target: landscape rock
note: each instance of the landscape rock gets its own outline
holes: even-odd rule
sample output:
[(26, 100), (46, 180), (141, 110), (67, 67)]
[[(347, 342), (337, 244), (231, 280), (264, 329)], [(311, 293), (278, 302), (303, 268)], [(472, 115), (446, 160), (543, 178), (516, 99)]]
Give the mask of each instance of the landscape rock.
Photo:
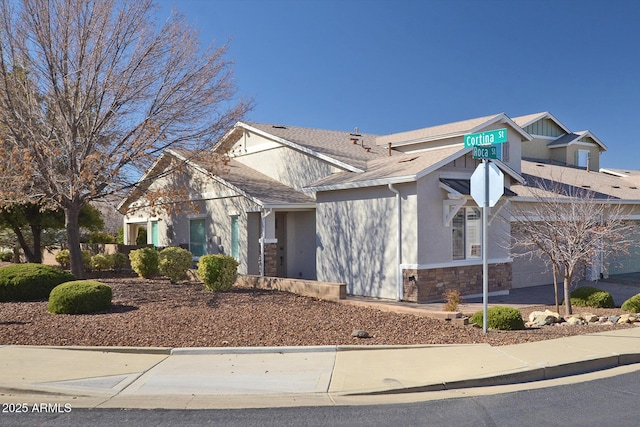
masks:
[(582, 314), (582, 318), (588, 323), (594, 323), (599, 321), (599, 317), (595, 315), (590, 313), (585, 313), (587, 314)]
[(538, 326), (543, 326), (561, 322), (563, 318), (557, 313), (548, 310), (543, 311), (535, 311), (529, 314), (529, 323)]
[(577, 315), (572, 315), (566, 319), (566, 322), (567, 324), (572, 326), (577, 325), (581, 325), (585, 323), (583, 318), (581, 316)]
[(352, 334), (351, 335), (352, 337), (361, 338), (370, 338), (370, 334), (367, 331), (363, 330), (353, 330)]

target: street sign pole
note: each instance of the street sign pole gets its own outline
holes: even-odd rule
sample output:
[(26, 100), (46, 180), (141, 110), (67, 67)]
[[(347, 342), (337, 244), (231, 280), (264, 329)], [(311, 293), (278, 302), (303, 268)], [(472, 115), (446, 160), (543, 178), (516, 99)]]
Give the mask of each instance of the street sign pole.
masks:
[(483, 271), (483, 332), (487, 334), (488, 316), (488, 237), (487, 233), (488, 231), (488, 221), (489, 195), (490, 191), (489, 182), (489, 165), (487, 159), (483, 159), (485, 174), (485, 202), (482, 207), (482, 249)]

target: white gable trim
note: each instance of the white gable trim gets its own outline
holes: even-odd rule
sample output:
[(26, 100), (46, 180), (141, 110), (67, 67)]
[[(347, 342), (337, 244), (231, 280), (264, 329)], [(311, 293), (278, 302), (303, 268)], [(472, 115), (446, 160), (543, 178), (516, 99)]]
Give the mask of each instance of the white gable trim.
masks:
[(246, 198), (259, 205), (263, 206), (262, 202), (234, 185), (214, 174), (199, 165), (176, 152), (170, 149), (166, 151), (174, 156), (205, 175), (210, 177), (219, 183), (235, 191), (240, 195)]
[(352, 172), (364, 172), (363, 170), (351, 165), (310, 149), (298, 144), (276, 136), (251, 126), (242, 122), (238, 122), (235, 126), (241, 127), (248, 131), (252, 132), (261, 136), (272, 140), (278, 143), (293, 149), (317, 158), (334, 165), (342, 169)]
[(572, 132), (554, 116), (549, 112), (544, 112), (546, 113), (542, 113), (536, 117), (535, 117), (529, 121), (523, 124), (521, 127), (524, 128), (540, 120), (547, 118), (552, 120), (553, 121), (568, 134)]

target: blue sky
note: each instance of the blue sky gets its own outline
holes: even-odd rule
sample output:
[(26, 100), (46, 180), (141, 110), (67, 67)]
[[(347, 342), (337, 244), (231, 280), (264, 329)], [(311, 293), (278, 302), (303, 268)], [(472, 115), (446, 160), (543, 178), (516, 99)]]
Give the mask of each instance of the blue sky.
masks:
[(512, 117), (548, 110), (572, 131), (590, 130), (610, 148), (601, 158), (601, 168), (640, 169), (640, 138), (635, 131), (640, 122), (640, 1), (628, 0), (591, 1), (551, 0), (299, 0), (158, 0), (163, 17), (173, 6), (186, 16), (191, 25), (199, 29), (202, 45), (230, 43), (228, 58), (233, 60), (239, 96), (254, 99), (255, 107), (246, 120), (349, 131), (357, 127), (361, 132), (383, 134), (404, 131), (503, 112)]

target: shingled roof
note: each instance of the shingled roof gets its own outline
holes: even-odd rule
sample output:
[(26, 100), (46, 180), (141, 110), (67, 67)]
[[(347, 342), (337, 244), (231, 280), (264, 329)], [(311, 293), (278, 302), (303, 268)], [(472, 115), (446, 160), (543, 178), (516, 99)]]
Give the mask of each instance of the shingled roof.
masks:
[(232, 159), (225, 165), (221, 167), (220, 163), (207, 153), (198, 153), (197, 155), (188, 157), (185, 152), (179, 152), (175, 150), (169, 150), (169, 152), (183, 159), (187, 159), (192, 164), (219, 180), (222, 184), (234, 189), (262, 206), (279, 205), (293, 205), (298, 204), (307, 205), (314, 204), (315, 200), (312, 196), (285, 185), (243, 164)]
[[(523, 159), (521, 164), (523, 177), (527, 180), (527, 185), (515, 185), (510, 188), (521, 197), (532, 197), (539, 182), (545, 182), (547, 188), (553, 188), (552, 182), (558, 183), (568, 190), (571, 189), (575, 190), (579, 189), (593, 191), (595, 198), (613, 199), (640, 200), (640, 188), (637, 176), (618, 176), (607, 173), (588, 171), (584, 168), (570, 167), (563, 165), (558, 165), (551, 162), (544, 162), (536, 160), (527, 160)], [(549, 197), (556, 197), (558, 194), (549, 193)]]
[(243, 125), (276, 137), (287, 143), (292, 143), (294, 150), (296, 145), (360, 169), (364, 170), (368, 161), (386, 155), (386, 151), (382, 148), (375, 145), (375, 139), (378, 135), (356, 132), (351, 132), (328, 130), (271, 124), (249, 122)]

